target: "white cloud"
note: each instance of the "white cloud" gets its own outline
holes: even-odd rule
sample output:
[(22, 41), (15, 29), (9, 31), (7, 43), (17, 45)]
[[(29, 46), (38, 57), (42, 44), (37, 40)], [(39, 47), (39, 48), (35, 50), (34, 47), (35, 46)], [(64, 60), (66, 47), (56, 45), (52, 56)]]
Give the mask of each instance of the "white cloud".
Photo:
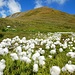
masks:
[(6, 17), (5, 10), (1, 10), (3, 11), (0, 11), (0, 13), (2, 16), (2, 18), (5, 18)]
[(47, 4), (51, 4), (52, 2), (52, 0), (47, 0), (45, 1)]
[(63, 4), (68, 0), (53, 0), (59, 4)]
[(67, 3), (65, 2), (69, 0), (35, 0), (35, 7), (34, 8), (44, 7), (43, 6), (43, 4), (49, 4), (56, 3), (60, 5), (64, 5), (62, 4)]
[(6, 5), (6, 1), (4, 0), (0, 0), (0, 8)]
[(46, 0), (47, 3), (50, 4), (56, 2), (54, 3), (63, 4), (68, 0)]
[(35, 7), (33, 8), (36, 8), (43, 7), (42, 2), (42, 0), (35, 0)]
[(8, 9), (9, 7), (9, 12), (12, 14), (18, 12), (22, 11), (21, 10), (21, 5), (17, 2), (14, 0), (9, 0), (7, 3)]
[[(4, 19), (6, 16), (5, 12), (6, 13), (8, 12), (6, 11), (10, 11), (7, 13), (13, 14), (17, 12), (20, 12), (21, 10), (21, 5), (19, 4), (20, 3), (15, 0), (0, 0), (0, 9), (1, 9), (0, 13)], [(5, 10), (4, 8), (5, 6)], [(8, 9), (8, 10), (7, 10), (7, 9)]]

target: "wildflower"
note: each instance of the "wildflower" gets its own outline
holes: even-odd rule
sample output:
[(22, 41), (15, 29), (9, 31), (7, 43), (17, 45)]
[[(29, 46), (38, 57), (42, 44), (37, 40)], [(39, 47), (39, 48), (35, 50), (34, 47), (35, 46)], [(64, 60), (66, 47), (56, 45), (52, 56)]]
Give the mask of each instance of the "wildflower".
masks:
[(37, 51), (34, 55), (33, 53), (32, 59), (34, 60), (38, 59), (38, 58), (40, 55)]
[(20, 60), (26, 62), (27, 63), (31, 63), (31, 59), (25, 56), (24, 56), (20, 58)]
[(56, 52), (55, 48), (54, 50), (51, 50), (50, 52), (51, 54), (55, 54)]
[(60, 75), (60, 71), (61, 71), (59, 67), (57, 66), (52, 66), (52, 68), (50, 70), (50, 74), (53, 75)]
[(50, 58), (52, 58), (52, 55), (47, 56)]
[(22, 50), (21, 46), (19, 46), (16, 48), (16, 52), (18, 52), (18, 53), (22, 52)]
[(14, 60), (18, 60), (19, 59), (17, 54), (15, 53), (11, 53), (10, 55), (13, 61)]
[(65, 55), (72, 57), (70, 58), (75, 58), (75, 52), (69, 52)]
[(33, 72), (38, 72), (38, 64), (34, 64), (33, 67)]
[(66, 64), (62, 69), (62, 71), (67, 71), (71, 73), (73, 73), (75, 70), (75, 65), (70, 64)]
[(3, 70), (5, 69), (6, 65), (5, 64), (5, 60), (3, 58), (0, 62), (0, 75), (3, 75)]
[(59, 48), (59, 52), (63, 52), (63, 49), (61, 48)]

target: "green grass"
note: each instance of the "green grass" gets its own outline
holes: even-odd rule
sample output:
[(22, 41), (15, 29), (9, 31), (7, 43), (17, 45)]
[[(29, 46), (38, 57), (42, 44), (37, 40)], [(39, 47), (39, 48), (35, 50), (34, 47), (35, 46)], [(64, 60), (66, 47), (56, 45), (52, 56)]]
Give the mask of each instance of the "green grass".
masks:
[[(11, 36), (12, 37), (17, 35), (21, 35), (21, 36), (25, 35), (25, 36), (30, 34), (31, 33), (33, 34), (39, 32), (47, 33), (48, 32), (75, 32), (75, 17), (72, 15), (68, 14), (64, 12), (63, 12), (53, 9), (45, 7), (41, 7), (43, 8), (39, 8), (37, 9), (31, 10), (27, 12), (15, 13), (21, 15), (17, 17), (16, 17), (14, 13), (12, 17), (8, 17), (3, 19), (4, 18), (0, 18), (0, 34), (5, 35), (2, 37), (6, 38)], [(10, 29), (5, 28), (8, 26), (12, 26), (11, 27)]]
[[(4, 18), (5, 19), (0, 18), (0, 41), (1, 41), (6, 38), (12, 38), (16, 36), (20, 36), (21, 39), (24, 36), (28, 38), (26, 39), (36, 38), (38, 34), (36, 33), (42, 32), (40, 33), (47, 34), (49, 32), (75, 32), (75, 16), (69, 14), (56, 10), (49, 8), (43, 7), (45, 8), (40, 8), (33, 10), (31, 10), (27, 12), (17, 13), (22, 15), (18, 16), (20, 17), (15, 17), (14, 18), (15, 14), (13, 14), (13, 17), (9, 18), (10, 17)], [(73, 64), (75, 64), (75, 60), (73, 59), (68, 58), (70, 57), (66, 57), (66, 54), (68, 50), (67, 48), (64, 52), (60, 53), (59, 54), (59, 50), (57, 55), (53, 55), (53, 59), (48, 58), (49, 51), (44, 48), (44, 47), (43, 45), (43, 49), (45, 49), (46, 53), (45, 55), (46, 59), (46, 61), (45, 61), (47, 65), (44, 66), (46, 67), (39, 67), (39, 69), (38, 73), (33, 73), (32, 70), (33, 61), (31, 64), (27, 64), (23, 62), (19, 61), (21, 60), (16, 61), (12, 61), (12, 60), (9, 55), (9, 54), (4, 56), (0, 56), (0, 59), (4, 58), (6, 61), (6, 65), (7, 65), (4, 71), (4, 75), (50, 75), (50, 70), (49, 72), (50, 67), (54, 66), (55, 65), (60, 66), (61, 69), (68, 61), (68, 60), (72, 60), (73, 62)], [(75, 71), (73, 74), (71, 74), (68, 72), (61, 72), (61, 74), (59, 75), (75, 75)], [(64, 39), (68, 37), (68, 35), (62, 35), (62, 40), (64, 37)], [(12, 26), (9, 28), (7, 28), (7, 26)], [(40, 36), (37, 37), (40, 38), (41, 38), (41, 34)]]
[[(15, 61), (12, 60), (9, 54), (2, 56), (0, 56), (0, 60), (3, 59), (7, 60), (6, 61), (5, 65), (6, 63), (6, 69), (5, 67), (4, 74), (2, 75), (50, 75), (50, 68), (53, 66), (59, 66), (61, 69), (64, 65), (65, 67), (66, 62), (67, 64), (70, 59), (72, 61), (72, 65), (73, 63), (75, 66), (75, 59), (73, 58), (68, 57), (67, 58), (66, 53), (70, 51), (69, 50), (68, 48), (64, 49), (64, 51), (60, 53), (58, 49), (59, 49), (59, 45), (56, 46), (57, 52), (56, 54), (52, 55), (54, 57), (51, 59), (47, 56), (51, 53), (49, 53), (50, 49), (48, 50), (49, 49), (45, 49), (45, 45), (42, 46), (37, 46), (36, 45), (35, 50), (39, 50), (37, 49), (41, 47), (45, 50), (45, 54), (44, 55), (46, 59), (45, 62), (46, 63), (45, 66), (41, 67), (40, 65), (39, 67), (39, 71), (36, 73), (33, 72), (33, 62), (32, 60), (31, 64), (28, 64), (24, 62), (19, 60)], [(61, 71), (60, 75), (75, 75), (75, 71), (74, 73), (69, 73), (68, 71), (64, 72)], [(65, 39), (69, 37), (71, 35), (69, 34), (62, 34), (61, 43), (63, 38)], [(35, 35), (31, 37), (35, 37), (34, 36), (36, 37), (43, 38), (45, 37), (42, 37), (46, 35), (47, 36), (46, 32), (45, 35), (43, 32), (43, 35), (39, 37), (40, 36), (36, 36), (39, 34), (35, 34)], [(74, 44), (75, 46), (75, 43)], [(13, 50), (12, 51), (13, 53)]]

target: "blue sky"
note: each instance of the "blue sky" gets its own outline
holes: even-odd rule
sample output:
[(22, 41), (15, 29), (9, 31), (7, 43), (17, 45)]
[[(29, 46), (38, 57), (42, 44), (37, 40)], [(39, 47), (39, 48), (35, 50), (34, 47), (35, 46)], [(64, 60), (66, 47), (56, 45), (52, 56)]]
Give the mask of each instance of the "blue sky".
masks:
[(75, 0), (0, 0), (0, 17), (4, 18), (9, 15), (13, 14), (17, 12), (21, 12), (30, 10), (45, 6), (59, 10), (70, 14), (75, 14)]

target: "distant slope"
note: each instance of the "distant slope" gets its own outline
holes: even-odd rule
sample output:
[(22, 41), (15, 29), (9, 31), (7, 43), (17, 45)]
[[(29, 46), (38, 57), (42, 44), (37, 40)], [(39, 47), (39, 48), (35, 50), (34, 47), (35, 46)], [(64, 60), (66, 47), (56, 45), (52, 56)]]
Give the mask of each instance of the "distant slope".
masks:
[[(27, 22), (32, 22), (33, 21), (35, 23), (46, 23), (51, 24), (51, 23), (61, 24), (61, 23), (65, 25), (65, 24), (72, 25), (70, 24), (75, 24), (75, 17), (73, 15), (67, 14), (67, 13), (56, 10), (46, 7), (40, 7), (42, 8), (38, 8), (33, 10), (27, 11), (29, 12), (16, 13), (11, 16), (8, 17), (8, 18), (22, 21)], [(53, 25), (54, 25), (55, 24), (53, 24)]]
[[(68, 14), (64, 12), (59, 11), (51, 8), (46, 7), (43, 7), (39, 8), (25, 12), (22, 12), (16, 13), (5, 18), (4, 19), (0, 18), (0, 32), (6, 35), (6, 36), (10, 35), (8, 36), (12, 35), (11, 36), (19, 35), (23, 36), (23, 35), (32, 33), (41, 32), (56, 32), (65, 31), (69, 32), (69, 31), (73, 32), (71, 31), (75, 32), (75, 16), (73, 15)], [(9, 29), (6, 28), (8, 25), (12, 27)]]
[(46, 19), (44, 20), (48, 19), (46, 20), (54, 20), (54, 21), (58, 20), (56, 21), (61, 20), (59, 21), (63, 20), (64, 22), (64, 20), (68, 21), (75, 18), (74, 17), (74, 16), (66, 13), (64, 12), (59, 11), (51, 8), (46, 7), (42, 7), (40, 8), (36, 8), (38, 9), (31, 10), (27, 12), (16, 13), (8, 17), (9, 18), (13, 18), (22, 20), (26, 21), (26, 20), (30, 21), (28, 20), (35, 20), (42, 19), (40, 20)]

